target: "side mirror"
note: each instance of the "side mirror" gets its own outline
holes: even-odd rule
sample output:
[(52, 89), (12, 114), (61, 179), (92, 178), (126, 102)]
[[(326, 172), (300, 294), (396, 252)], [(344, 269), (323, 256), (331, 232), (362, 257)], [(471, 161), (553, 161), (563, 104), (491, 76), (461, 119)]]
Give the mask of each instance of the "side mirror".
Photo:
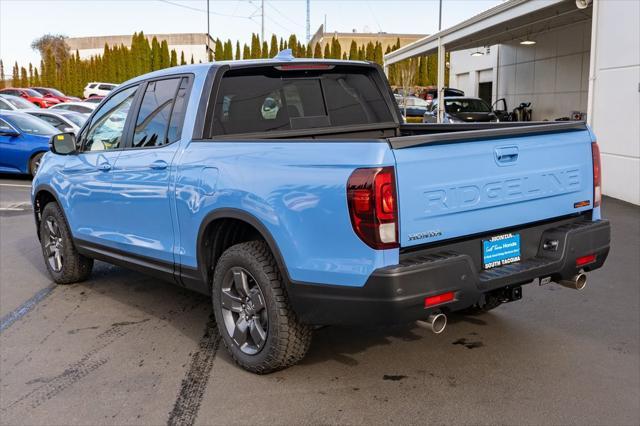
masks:
[(52, 136), (50, 140), (50, 150), (55, 154), (64, 155), (68, 155), (76, 153), (76, 137), (74, 133), (69, 132), (57, 134)]
[(0, 134), (1, 136), (16, 137), (20, 135), (21, 134), (17, 131), (13, 129), (9, 128), (6, 128), (2, 127), (4, 128), (0, 128)]

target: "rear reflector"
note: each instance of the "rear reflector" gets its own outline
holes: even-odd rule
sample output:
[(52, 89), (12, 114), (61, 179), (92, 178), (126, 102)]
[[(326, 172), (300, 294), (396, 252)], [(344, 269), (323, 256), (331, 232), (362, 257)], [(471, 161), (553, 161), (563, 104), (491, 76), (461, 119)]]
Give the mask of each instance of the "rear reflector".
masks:
[(599, 146), (596, 142), (592, 142), (592, 147), (593, 176), (594, 199), (593, 204), (594, 208), (601, 206), (601, 185), (602, 181), (601, 174), (601, 163)]
[(453, 301), (455, 296), (455, 292), (448, 292), (437, 295), (426, 297), (424, 304), (425, 308), (431, 307), (437, 305), (448, 302)]
[(596, 254), (588, 254), (590, 255), (583, 256), (576, 259), (576, 266), (578, 267), (586, 265), (592, 263), (596, 261)]

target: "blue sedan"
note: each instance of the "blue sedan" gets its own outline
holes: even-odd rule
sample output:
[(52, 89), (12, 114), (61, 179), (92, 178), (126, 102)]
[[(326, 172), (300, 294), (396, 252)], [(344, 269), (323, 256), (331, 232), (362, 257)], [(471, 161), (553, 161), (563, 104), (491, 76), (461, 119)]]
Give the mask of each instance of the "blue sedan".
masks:
[(39, 119), (24, 113), (3, 111), (0, 115), (0, 172), (22, 174), (30, 174), (34, 176), (40, 164), (42, 157), (49, 149), (49, 141), (51, 136), (60, 132), (56, 128)]

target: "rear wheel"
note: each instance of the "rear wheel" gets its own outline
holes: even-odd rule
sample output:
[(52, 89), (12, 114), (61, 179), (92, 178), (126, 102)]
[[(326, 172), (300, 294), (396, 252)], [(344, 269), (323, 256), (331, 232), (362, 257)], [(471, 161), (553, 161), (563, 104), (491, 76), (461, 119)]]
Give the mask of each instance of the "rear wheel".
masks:
[(267, 245), (261, 241), (253, 241), (235, 245), (223, 253), (218, 262), (214, 275), (212, 296), (214, 313), (219, 331), (227, 348), (235, 362), (246, 370), (260, 374), (265, 374), (288, 367), (300, 361), (306, 353), (310, 345), (312, 332), (309, 326), (301, 323), (290, 306), (280, 273), (274, 258)]
[(40, 235), (41, 245), (47, 269), (54, 281), (58, 284), (68, 284), (83, 281), (90, 275), (93, 265), (93, 259), (84, 256), (78, 253), (73, 243), (66, 221), (58, 204), (54, 202), (49, 202), (44, 208), (42, 212), (40, 226)]
[(36, 174), (40, 166), (42, 158), (44, 154), (43, 152), (35, 154), (30, 160), (29, 163), (29, 173), (33, 178)]

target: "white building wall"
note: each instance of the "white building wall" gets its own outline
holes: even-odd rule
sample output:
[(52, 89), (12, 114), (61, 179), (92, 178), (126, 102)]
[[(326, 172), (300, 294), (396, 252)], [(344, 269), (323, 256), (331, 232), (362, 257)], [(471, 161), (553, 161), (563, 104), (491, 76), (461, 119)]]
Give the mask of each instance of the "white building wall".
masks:
[(506, 98), (509, 109), (513, 109), (522, 102), (531, 102), (532, 120), (554, 120), (561, 117), (570, 117), (573, 111), (587, 112), (588, 79), (590, 48), (590, 22), (587, 21), (534, 35), (535, 45), (522, 45), (517, 41), (500, 45), (498, 62), (497, 81), (498, 98)]
[[(208, 62), (208, 58), (205, 45), (169, 45), (169, 51), (175, 48), (178, 58), (178, 63), (180, 63), (181, 52), (184, 52), (185, 60), (189, 65), (192, 54), (195, 63), (203, 62), (202, 63)], [(104, 48), (95, 48), (93, 49), (78, 49), (79, 54), (81, 59), (88, 59), (92, 56), (102, 55), (104, 52)]]
[(640, 204), (640, 2), (624, 0), (600, 0), (595, 3), (597, 17), (594, 21), (595, 51), (595, 67), (592, 116), (591, 122), (601, 150), (603, 177), (603, 193), (636, 204)]
[[(482, 82), (493, 81), (495, 90), (494, 70), (496, 58), (497, 46), (492, 46), (488, 48), (473, 49), (451, 52), (450, 61), (450, 80), (449, 87), (455, 88), (464, 91), (467, 96), (478, 97), (478, 83)], [(472, 53), (479, 51), (485, 54), (481, 56), (471, 56)], [(495, 101), (495, 92), (493, 101)]]

